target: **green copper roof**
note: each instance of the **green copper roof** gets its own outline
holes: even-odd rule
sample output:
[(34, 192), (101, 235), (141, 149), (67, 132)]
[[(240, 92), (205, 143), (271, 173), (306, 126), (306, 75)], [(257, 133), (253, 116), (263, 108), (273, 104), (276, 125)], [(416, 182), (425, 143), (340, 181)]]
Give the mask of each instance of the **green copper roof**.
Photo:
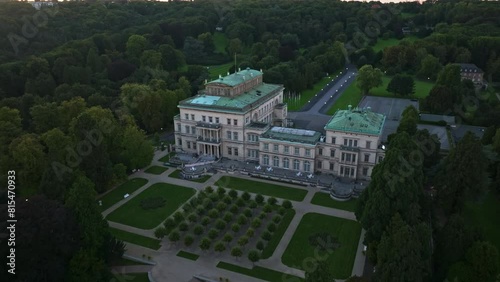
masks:
[(221, 77), (215, 80), (208, 82), (207, 84), (215, 83), (220, 84), (224, 84), (233, 87), (238, 85), (244, 82), (254, 78), (257, 76), (261, 76), (263, 73), (259, 71), (247, 68), (247, 69), (231, 74), (227, 76)]
[(355, 108), (356, 109), (342, 110), (338, 110), (330, 120), (327, 124), (324, 129), (327, 130), (343, 131), (357, 133), (364, 133), (374, 135), (380, 135), (385, 121), (385, 117), (383, 114), (375, 113), (367, 109), (363, 109)]
[(260, 139), (272, 139), (291, 142), (295, 143), (316, 144), (321, 137), (321, 133), (319, 132), (309, 130), (289, 128), (279, 127), (273, 127), (261, 135)]
[(200, 94), (184, 100), (179, 103), (179, 108), (197, 108), (213, 110), (224, 110), (234, 112), (244, 112), (250, 109), (253, 104), (255, 106), (261, 103), (268, 100), (269, 96), (283, 89), (283, 85), (267, 84), (262, 84), (253, 88), (249, 91), (234, 97), (219, 96)]

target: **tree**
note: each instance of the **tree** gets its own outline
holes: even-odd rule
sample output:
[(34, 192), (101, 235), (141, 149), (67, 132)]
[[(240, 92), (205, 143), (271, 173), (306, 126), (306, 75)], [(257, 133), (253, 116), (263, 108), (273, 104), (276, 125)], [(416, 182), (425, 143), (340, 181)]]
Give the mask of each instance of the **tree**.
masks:
[(443, 68), (439, 74), (437, 79), (436, 82), (437, 85), (441, 85), (452, 88), (461, 85), (461, 83), (460, 66), (456, 64), (448, 64)]
[(208, 233), (207, 236), (208, 234), (208, 238), (212, 239), (212, 240), (216, 238), (218, 235), (218, 230), (213, 228), (211, 228)]
[(128, 56), (133, 59), (137, 60), (139, 59), (146, 48), (148, 41), (143, 36), (134, 34), (129, 37), (126, 44), (126, 50), (127, 56)]
[(94, 73), (101, 72), (103, 69), (103, 65), (101, 59), (100, 59), (96, 49), (94, 48), (89, 48), (86, 59), (86, 66)]
[(188, 236), (187, 234), (184, 238), (184, 245), (188, 247), (191, 246), (194, 241), (194, 240), (193, 236), (192, 236), (188, 234)]
[(270, 205), (275, 205), (277, 203), (277, 199), (273, 197), (269, 197), (267, 200), (267, 203)]
[(387, 87), (387, 91), (393, 93), (397, 95), (406, 96), (413, 95), (415, 92), (415, 83), (412, 77), (407, 75), (396, 74), (393, 78), (392, 78)]
[(305, 282), (326, 282), (333, 281), (335, 280), (332, 274), (332, 272), (329, 265), (328, 265), (326, 261), (318, 261), (315, 268), (311, 270), (306, 271), (305, 274)]
[(228, 195), (234, 199), (238, 196), (237, 190), (236, 192), (234, 189), (231, 189), (228, 194)]
[(289, 209), (292, 208), (292, 204), (291, 201), (287, 200), (284, 200), (282, 204), (282, 207), (287, 208), (285, 209)]
[(247, 217), (244, 215), (240, 215), (238, 218), (238, 224), (243, 225), (245, 225), (248, 221)]
[(140, 62), (141, 68), (148, 67), (154, 69), (161, 69), (162, 63), (162, 55), (160, 52), (152, 50), (145, 50), (140, 57)]
[(242, 52), (242, 43), (240, 39), (239, 38), (235, 38), (230, 40), (228, 46), (227, 45), (227, 50), (228, 54), (232, 57), (237, 54)]
[(201, 235), (203, 233), (204, 229), (202, 225), (198, 224), (193, 228), (193, 233), (196, 235)]
[(272, 234), (268, 231), (267, 230), (263, 232), (261, 236), (262, 239), (266, 241), (270, 241), (272, 237)]
[(222, 240), (227, 243), (229, 243), (233, 240), (233, 236), (231, 234), (227, 233), (226, 233), (223, 238)]
[(271, 222), (271, 224), (270, 222), (267, 226), (267, 230), (272, 233), (273, 232), (275, 232), (277, 227), (276, 228), (276, 224), (275, 224)]
[(157, 227), (159, 228), (155, 229), (154, 234), (156, 238), (161, 239), (167, 235), (167, 230), (163, 227)]
[(473, 272), (473, 277), (478, 281), (493, 281), (499, 272), (500, 268), (498, 261), (499, 261), (499, 254), (497, 248), (489, 242), (479, 241), (471, 246), (468, 250), (466, 256), (466, 262), (470, 265)]
[(38, 137), (33, 134), (25, 134), (13, 140), (9, 147), (13, 161), (10, 169), (16, 168), (17, 173), (16, 175), (19, 183), (17, 183), (18, 187), (25, 190), (29, 194), (29, 190), (37, 187), (40, 181), (42, 176), (40, 172), (44, 170), (46, 163), (46, 155)]
[(237, 233), (240, 229), (240, 225), (236, 223), (235, 223), (231, 226), (231, 230), (235, 233)]
[(254, 266), (255, 262), (257, 262), (260, 258), (260, 252), (257, 250), (251, 250), (248, 254), (248, 258), (252, 263)]
[(431, 55), (427, 55), (420, 63), (420, 67), (418, 72), (417, 75), (420, 79), (428, 79), (435, 80), (442, 67), (442, 66), (438, 59), (435, 57)]
[(261, 223), (261, 220), (257, 218), (255, 218), (252, 222), (251, 224), (253, 228), (257, 228), (260, 227)]
[(433, 113), (438, 113), (442, 114), (452, 109), (456, 99), (452, 91), (447, 87), (439, 85), (435, 85), (431, 90), (429, 94), (424, 101), (424, 105), (426, 109)]
[(200, 242), (199, 246), (201, 250), (206, 251), (210, 248), (211, 244), (211, 240), (209, 238), (205, 237), (200, 241)]
[(252, 228), (248, 228), (246, 234), (247, 237), (253, 237), (255, 233), (255, 230)]
[(437, 135), (435, 134), (431, 135), (427, 129), (418, 130), (413, 137), (414, 142), (416, 143), (422, 153), (424, 157), (423, 168), (430, 168), (438, 163), (440, 159), (440, 152), (441, 144)]
[(146, 138), (146, 136), (143, 131), (134, 126), (129, 126), (124, 129), (123, 136), (121, 140), (121, 154), (122, 160), (129, 170), (140, 168), (144, 167), (151, 163), (154, 154), (152, 145)]
[(249, 201), (251, 197), (249, 193), (245, 191), (242, 195), (241, 198), (246, 201)]
[(365, 95), (368, 94), (368, 93), (370, 89), (382, 85), (382, 73), (379, 68), (374, 68), (370, 65), (365, 65), (359, 69), (356, 81), (357, 86), (362, 90)]
[(174, 230), (170, 232), (169, 236), (169, 240), (174, 243), (180, 240), (180, 234), (178, 230)]
[(57, 103), (44, 103), (46, 104), (41, 104), (33, 106), (30, 110), (31, 115), (33, 120), (33, 125), (36, 132), (40, 133), (45, 132), (51, 129), (58, 127), (60, 123), (59, 118), (59, 114), (57, 108)]
[(238, 247), (233, 247), (231, 250), (231, 255), (235, 257), (236, 258), (241, 257), (243, 253), (241, 249)]
[(410, 106), (405, 109), (402, 114), (402, 118), (399, 125), (397, 129), (397, 133), (404, 132), (408, 133), (411, 136), (415, 135), (417, 131), (417, 121), (419, 120), (419, 116), (418, 111), (412, 106)]
[(219, 241), (215, 244), (214, 249), (217, 252), (222, 252), (226, 250), (226, 248), (223, 242), (221, 241)]
[[(216, 191), (218, 195), (219, 194), (221, 196), (225, 195), (226, 194), (226, 190), (223, 188), (219, 186)], [(224, 200), (227, 198), (225, 197), (222, 199)], [(228, 204), (227, 202), (226, 204)]]
[(263, 250), (264, 248), (264, 242), (261, 240), (259, 240), (256, 245), (256, 248), (259, 250)]
[(212, 34), (210, 32), (206, 32), (206, 33), (199, 34), (197, 39), (202, 42), (204, 47), (204, 51), (209, 54), (213, 53), (215, 49), (215, 46)]

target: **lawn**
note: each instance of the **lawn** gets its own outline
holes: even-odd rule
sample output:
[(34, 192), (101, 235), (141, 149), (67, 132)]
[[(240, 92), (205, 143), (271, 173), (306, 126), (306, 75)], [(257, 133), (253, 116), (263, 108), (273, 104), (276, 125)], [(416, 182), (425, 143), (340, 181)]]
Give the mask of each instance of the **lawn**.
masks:
[(288, 110), (291, 111), (298, 111), (322, 89), (330, 82), (332, 81), (331, 75), (330, 77), (324, 77), (319, 81), (315, 84), (314, 84), (312, 89), (308, 89), (303, 91), (300, 95), (300, 99), (296, 99), (292, 98), (285, 99), (286, 104), (287, 102)]
[[(324, 259), (326, 254), (326, 261), (329, 265), (333, 274), (336, 279), (345, 279), (351, 276), (352, 270), (360, 236), (361, 228), (360, 224), (354, 221), (333, 217), (315, 213), (309, 213), (304, 215), (289, 244), (282, 257), (282, 262), (288, 266), (303, 269), (305, 259)], [(317, 243), (321, 240), (314, 240), (312, 236), (326, 234), (331, 235), (338, 240), (339, 246), (336, 246), (331, 254), (318, 249), (309, 242), (313, 242)], [(326, 236), (326, 247), (334, 243), (334, 240), (329, 240)]]
[(215, 32), (213, 35), (213, 39), (215, 47), (215, 52), (217, 53), (226, 54), (226, 50), (225, 49), (228, 44), (228, 39), (224, 33), (220, 32)]
[(132, 194), (138, 189), (146, 184), (148, 180), (141, 178), (134, 178), (124, 183), (112, 190), (106, 194), (98, 198), (102, 203), (101, 210), (102, 211), (107, 209), (121, 200), (125, 194)]
[(158, 175), (161, 174), (167, 170), (168, 168), (157, 166), (152, 166), (145, 170), (146, 173), (154, 174)]
[(184, 251), (179, 251), (177, 254), (177, 256), (181, 257), (195, 261), (199, 258), (199, 255), (191, 253)]
[(234, 64), (234, 62), (230, 62), (222, 65), (208, 66), (209, 76), (211, 80), (215, 80), (215, 79), (219, 78), (219, 75), (224, 76), (226, 76), (229, 70)]
[(175, 153), (173, 152), (171, 152), (167, 154), (159, 159), (160, 162), (169, 162), (171, 155), (172, 157)]
[(500, 214), (500, 200), (498, 196), (492, 192), (484, 197), (484, 198), (477, 202), (470, 202), (466, 203), (465, 208), (463, 214), (467, 224), (471, 225), (476, 226), (481, 230), (483, 235), (485, 239), (489, 241), (496, 246), (499, 251), (500, 249), (500, 226), (498, 223), (498, 218), (495, 216)]
[(306, 281), (299, 277), (277, 271), (259, 266), (255, 266), (251, 269), (228, 263), (220, 261), (217, 265), (217, 267), (234, 272), (253, 277), (266, 281), (272, 281), (270, 282), (279, 281)]
[[(195, 182), (202, 183), (206, 182), (207, 180), (211, 178), (211, 176), (209, 175), (204, 175), (199, 178), (193, 179), (187, 179), (187, 180)], [(170, 177), (179, 179), (183, 179), (180, 174), (181, 172), (181, 170), (176, 170), (167, 176)]]
[(279, 185), (262, 182), (258, 182), (250, 180), (239, 178), (227, 176), (222, 176), (216, 183), (216, 185), (226, 188), (226, 187), (231, 188), (242, 191), (270, 196), (285, 199), (296, 201), (302, 201), (305, 197), (307, 193), (307, 190), (295, 188), (287, 187)]
[(148, 273), (129, 273), (125, 274), (117, 273), (113, 273), (114, 278), (115, 276), (116, 281), (138, 282), (149, 282)]
[[(135, 197), (117, 209), (107, 216), (107, 219), (111, 221), (144, 229), (151, 229), (157, 226), (196, 193), (194, 189), (163, 183), (156, 183), (151, 186)], [(161, 197), (165, 200), (165, 205), (161, 207), (146, 210), (142, 208), (140, 204), (142, 200)]]
[[(152, 249), (157, 250), (160, 248), (160, 240), (159, 240), (152, 238), (147, 237), (133, 233), (113, 228), (110, 227), (109, 229), (111, 233), (112, 234), (118, 239), (123, 241), (142, 246), (148, 248)], [(136, 265), (142, 263), (133, 263)]]
[(401, 41), (406, 40), (404, 41), (409, 41), (411, 42), (416, 40), (418, 38), (414, 36), (409, 36), (400, 40), (395, 38), (384, 39), (380, 38), (377, 39), (377, 42), (372, 48), (374, 51), (376, 53), (380, 51), (382, 51), (387, 47), (398, 45)]
[(352, 212), (354, 212), (356, 207), (357, 199), (351, 199), (347, 201), (339, 201), (335, 200), (330, 197), (329, 193), (320, 192), (316, 192), (314, 196), (311, 201), (312, 204), (326, 207), (344, 210)]
[(342, 109), (347, 109), (348, 105), (352, 105), (354, 107), (358, 105), (361, 100), (362, 96), (363, 96), (361, 90), (356, 86), (356, 82), (354, 80), (341, 94), (332, 106), (328, 111), (327, 114), (329, 115), (333, 115), (337, 110)]
[(266, 259), (272, 256), (277, 246), (281, 240), (290, 223), (295, 215), (295, 210), (291, 209), (289, 209), (285, 214), (282, 219), (274, 234), (272, 238), (268, 243), (263, 250), (261, 254), (261, 259)]

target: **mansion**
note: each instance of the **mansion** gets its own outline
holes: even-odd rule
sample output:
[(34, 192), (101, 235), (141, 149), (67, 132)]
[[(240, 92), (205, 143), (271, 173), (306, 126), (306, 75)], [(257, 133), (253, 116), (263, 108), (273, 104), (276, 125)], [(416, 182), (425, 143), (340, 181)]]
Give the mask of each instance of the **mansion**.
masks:
[(337, 111), (324, 127), (324, 132), (291, 128), (287, 128), (287, 105), (283, 101), (283, 85), (263, 83), (263, 72), (247, 68), (206, 83), (205, 88), (197, 95), (179, 102), (180, 114), (174, 117), (176, 148), (188, 153), (213, 156), (218, 159), (223, 158), (244, 162), (253, 162), (266, 167), (271, 167), (306, 173), (322, 172), (348, 178), (369, 180), (373, 168), (383, 157), (385, 152), (380, 147), (380, 138), (386, 117), (367, 109), (350, 108)]

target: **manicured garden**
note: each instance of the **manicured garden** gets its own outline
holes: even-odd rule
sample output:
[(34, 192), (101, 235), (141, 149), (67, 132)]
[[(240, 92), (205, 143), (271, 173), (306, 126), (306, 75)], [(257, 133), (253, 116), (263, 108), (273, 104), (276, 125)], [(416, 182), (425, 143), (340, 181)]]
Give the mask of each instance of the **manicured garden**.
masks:
[(398, 45), (401, 41), (405, 40), (406, 41), (413, 41), (417, 39), (417, 37), (413, 36), (409, 36), (402, 39), (391, 38), (385, 39), (379, 38), (378, 37), (377, 42), (372, 48), (376, 53), (380, 51), (382, 51), (387, 47)]
[(255, 266), (251, 269), (228, 263), (220, 261), (217, 265), (217, 267), (234, 272), (261, 279), (265, 281), (269, 281), (273, 282), (278, 281), (305, 281), (304, 279), (299, 277), (277, 271), (259, 266)]
[(230, 62), (225, 64), (219, 65), (210, 66), (206, 67), (208, 68), (209, 75), (211, 80), (215, 80), (215, 79), (219, 78), (219, 75), (224, 76), (226, 76), (229, 70), (234, 64), (234, 62)]
[(347, 201), (339, 201), (335, 200), (330, 197), (329, 193), (320, 192), (316, 192), (311, 201), (312, 204), (326, 207), (344, 210), (352, 212), (354, 212), (356, 207), (357, 201), (357, 199), (351, 199)]
[(222, 176), (216, 183), (216, 185), (226, 188), (230, 188), (251, 193), (262, 194), (268, 196), (291, 200), (296, 201), (302, 201), (305, 197), (308, 191), (304, 189), (294, 188), (278, 185), (265, 182), (259, 182), (241, 178), (226, 176)]
[(191, 260), (196, 261), (199, 257), (199, 255), (184, 251), (180, 250), (182, 251), (180, 251), (175, 255), (177, 256), (185, 258)]
[(283, 235), (295, 213), (290, 201), (284, 201), (281, 205), (277, 205), (277, 199), (272, 197), (266, 198), (259, 194), (253, 197), (247, 192), (239, 193), (235, 190), (227, 190), (220, 187), (215, 190), (208, 186), (206, 189), (200, 192), (182, 207), (182, 211), (178, 211), (165, 221), (163, 225), (155, 230), (155, 237), (160, 238), (166, 237), (172, 246), (193, 254), (212, 253), (227, 253), (237, 258), (242, 257), (253, 262), (260, 260), (264, 254), (268, 257), (272, 255), (277, 244)]
[[(185, 179), (185, 180), (193, 181), (194, 182), (203, 183), (207, 181), (207, 180), (211, 178), (211, 176), (209, 175), (204, 175), (198, 178), (190, 179)], [(182, 178), (181, 174), (181, 170), (176, 170), (167, 176), (170, 177), (179, 179), (183, 179), (185, 178)]]
[[(160, 248), (160, 240), (159, 240), (152, 238), (147, 237), (133, 233), (110, 227), (110, 231), (117, 239), (137, 245), (156, 250)], [(137, 264), (141, 264), (139, 263), (134, 263)]]
[(158, 175), (161, 174), (167, 170), (169, 168), (158, 166), (152, 166), (145, 170), (146, 173), (154, 174)]
[(319, 260), (325, 259), (336, 279), (345, 279), (350, 277), (352, 270), (361, 232), (361, 226), (357, 222), (315, 213), (309, 213), (304, 215), (289, 244), (282, 257), (282, 262), (288, 266), (300, 269), (307, 267), (304, 263), (309, 258)]
[(135, 197), (108, 215), (107, 219), (111, 221), (143, 229), (151, 229), (157, 226), (168, 217), (184, 203), (196, 193), (194, 189), (163, 183), (156, 183), (151, 186)]
[(356, 83), (354, 80), (341, 94), (341, 96), (337, 98), (337, 99), (330, 109), (328, 110), (327, 114), (329, 115), (333, 115), (337, 110), (341, 109), (343, 110), (348, 108), (348, 105), (357, 106), (361, 100), (362, 96), (363, 96), (361, 90), (355, 85)]
[(288, 110), (291, 111), (298, 111), (320, 91), (329, 83), (332, 81), (332, 76), (324, 77), (316, 83), (313, 86), (313, 88), (304, 90), (300, 95), (300, 99), (285, 99), (286, 104), (287, 102)]
[(169, 162), (170, 158), (171, 157), (176, 154), (173, 152), (171, 152), (167, 154), (159, 159), (160, 162)]
[(101, 211), (104, 211), (118, 202), (123, 199), (125, 194), (132, 194), (138, 189), (146, 184), (148, 180), (141, 178), (135, 178), (126, 182), (115, 188), (106, 194), (100, 197), (98, 200), (101, 201)]
[(124, 274), (116, 273), (114, 274), (113, 274), (117, 282), (118, 281), (137, 282), (149, 282), (148, 273), (130, 273)]

